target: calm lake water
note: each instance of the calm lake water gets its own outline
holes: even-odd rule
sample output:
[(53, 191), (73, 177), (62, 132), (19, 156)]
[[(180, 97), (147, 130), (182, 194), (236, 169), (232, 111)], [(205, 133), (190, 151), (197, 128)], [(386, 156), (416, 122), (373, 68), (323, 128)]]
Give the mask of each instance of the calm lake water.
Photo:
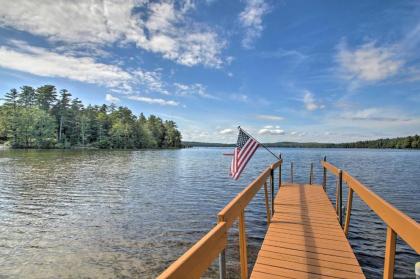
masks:
[[(257, 152), (239, 181), (232, 181), (228, 176), (230, 158), (221, 155), (231, 149), (215, 148), (194, 148), (181, 150), (141, 151), (0, 151), (0, 278), (154, 278), (209, 230), (216, 222), (216, 214), (275, 158), (262, 149)], [(285, 163), (283, 170), (283, 181), (289, 180), (289, 163), (295, 161), (295, 181), (307, 183), (310, 162), (315, 162), (315, 181), (321, 184), (322, 170), (318, 162), (325, 154), (329, 161), (348, 171), (380, 195), (418, 222), (420, 218), (420, 155), (418, 151), (342, 149), (273, 149), (277, 153), (282, 153)], [(359, 198), (355, 195), (349, 239), (368, 278), (381, 278), (383, 265), (385, 238), (385, 226), (375, 214), (369, 210)], [(247, 232), (249, 243), (250, 268), (252, 266), (266, 230), (263, 190), (261, 191), (246, 210)], [(414, 265), (420, 258), (414, 251), (399, 240), (397, 247), (396, 278), (414, 278)], [(236, 278), (239, 271), (237, 225), (230, 232), (227, 254), (229, 277)], [(333, 177), (329, 176), (328, 191), (331, 199), (335, 199), (335, 186)], [(217, 265), (213, 265), (206, 276), (210, 278), (217, 277)]]

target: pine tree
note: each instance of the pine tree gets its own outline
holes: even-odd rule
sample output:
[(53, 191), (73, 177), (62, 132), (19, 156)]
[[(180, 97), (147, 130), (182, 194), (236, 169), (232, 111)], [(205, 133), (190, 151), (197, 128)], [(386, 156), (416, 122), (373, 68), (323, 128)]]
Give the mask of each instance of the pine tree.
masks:
[(70, 104), (71, 98), (70, 100), (71, 95), (66, 89), (62, 89), (60, 92), (60, 98), (57, 103), (55, 107), (57, 122), (58, 120), (58, 132), (57, 136), (59, 144), (60, 143), (64, 143), (66, 139), (65, 139), (66, 117), (67, 117), (69, 112)]
[(22, 86), (21, 89), (21, 91), (19, 95), (19, 104), (25, 108), (29, 108), (33, 107), (36, 103), (36, 96), (34, 88), (30, 86)]
[(19, 94), (17, 90), (15, 89), (11, 89), (10, 91), (6, 93), (4, 98), (5, 104), (4, 103), (5, 108), (5, 112), (4, 112), (6, 119), (6, 132), (11, 130), (12, 138), (12, 146), (16, 146), (17, 145), (17, 141), (18, 133), (17, 135), (18, 114)]
[(49, 111), (55, 104), (57, 100), (57, 94), (55, 86), (51, 85), (43, 85), (45, 86), (38, 87), (35, 92), (36, 103), (40, 109), (44, 110), (45, 111)]

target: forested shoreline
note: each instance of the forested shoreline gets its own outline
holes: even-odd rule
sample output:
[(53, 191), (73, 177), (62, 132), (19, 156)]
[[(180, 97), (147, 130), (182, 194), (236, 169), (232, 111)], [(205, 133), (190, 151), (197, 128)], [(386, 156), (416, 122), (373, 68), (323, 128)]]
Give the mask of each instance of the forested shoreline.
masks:
[[(420, 135), (415, 135), (413, 136), (393, 138), (388, 138), (373, 140), (361, 141), (345, 143), (329, 143), (307, 142), (302, 143), (300, 142), (286, 142), (264, 143), (265, 146), (270, 147), (293, 148), (362, 148), (385, 149), (420, 149)], [(236, 144), (213, 143), (197, 142), (183, 142), (182, 144), (188, 147), (234, 147)]]
[(126, 107), (117, 107), (113, 104), (109, 105), (85, 105), (77, 98), (72, 98), (72, 94), (65, 89), (58, 91), (54, 85), (45, 85), (35, 88), (24, 85), (19, 90), (11, 89), (2, 99), (3, 103), (0, 107), (0, 142), (6, 143), (12, 148), (70, 148), (85, 147), (107, 149), (113, 148), (120, 149), (168, 148), (181, 148), (181, 135), (174, 121), (165, 120), (153, 115), (146, 117), (142, 113), (138, 116), (134, 115), (132, 111)]

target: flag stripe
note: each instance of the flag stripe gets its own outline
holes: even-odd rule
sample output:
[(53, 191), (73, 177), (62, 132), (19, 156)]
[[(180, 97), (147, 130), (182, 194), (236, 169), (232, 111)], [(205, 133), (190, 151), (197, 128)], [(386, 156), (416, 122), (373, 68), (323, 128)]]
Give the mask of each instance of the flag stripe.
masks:
[(245, 158), (247, 155), (250, 149), (252, 144), (253, 144), (254, 140), (250, 140), (252, 139), (248, 140), (244, 147), (239, 154), (238, 159), (239, 157), (239, 164), (238, 162), (239, 166), (242, 162), (243, 158)]
[(246, 151), (244, 147), (244, 153), (243, 153), (238, 156), (239, 158), (238, 166), (239, 164), (240, 166), (247, 157), (248, 159), (248, 154), (249, 154), (253, 147), (254, 143), (256, 143), (255, 141), (251, 140), (249, 140), (250, 144), (248, 145)]
[(239, 163), (239, 167), (234, 177), (236, 179), (238, 179), (240, 174), (241, 174), (243, 170), (254, 153), (258, 147), (258, 143), (257, 143), (254, 141), (251, 146), (250, 146), (248, 151), (249, 151), (244, 159), (240, 165)]
[(236, 172), (237, 158), (238, 148), (235, 148), (234, 151), (234, 157), (232, 158), (231, 169), (231, 176), (233, 176)]
[(241, 157), (244, 152), (246, 152), (249, 145), (250, 144), (252, 143), (252, 139), (249, 139), (241, 149), (239, 153), (239, 157)]
[(237, 144), (234, 150), (234, 155), (231, 162), (230, 175), (236, 180), (237, 180), (256, 150), (259, 146), (258, 142), (247, 134), (242, 130), (240, 128), (238, 137)]
[(242, 172), (245, 168), (249, 161), (249, 160), (257, 149), (258, 147), (258, 145), (256, 145), (251, 151), (251, 153), (249, 155), (248, 160), (247, 160), (241, 165), (239, 169), (236, 173), (234, 177), (234, 179), (238, 179)]

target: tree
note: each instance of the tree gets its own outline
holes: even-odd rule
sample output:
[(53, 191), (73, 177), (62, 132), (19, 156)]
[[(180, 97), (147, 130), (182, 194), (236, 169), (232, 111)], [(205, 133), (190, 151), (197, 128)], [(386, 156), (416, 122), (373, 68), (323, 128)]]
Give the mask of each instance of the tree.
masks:
[(135, 117), (129, 109), (125, 107), (119, 107), (118, 109), (113, 111), (110, 115), (111, 125), (111, 130), (110, 132), (112, 144), (113, 142), (113, 147), (118, 148), (134, 148), (135, 146), (134, 134), (133, 131), (135, 127), (135, 123), (136, 119)]
[(163, 142), (165, 138), (165, 130), (161, 119), (153, 115), (150, 115), (147, 121), (147, 126), (151, 133), (153, 138), (155, 147), (159, 147), (159, 148), (163, 146)]
[(108, 133), (109, 130), (111, 125), (107, 112), (106, 108), (105, 107), (105, 111), (102, 106), (96, 116), (95, 122), (97, 123), (96, 127), (97, 135), (97, 139), (96, 139), (99, 148), (108, 148), (110, 145)]
[(43, 110), (39, 109), (34, 109), (32, 112), (32, 116), (34, 123), (33, 127), (34, 147), (39, 148), (50, 148), (54, 147), (55, 141), (56, 122), (53, 117)]
[(164, 126), (166, 132), (165, 133), (164, 147), (181, 147), (181, 135), (179, 131), (177, 129), (175, 122), (171, 121), (165, 121)]
[(5, 102), (5, 106), (8, 107), (12, 108), (13, 110), (17, 110), (16, 109), (18, 105), (19, 99), (19, 94), (17, 90), (15, 89), (11, 89), (10, 91), (6, 93), (4, 99), (3, 99)]
[(29, 108), (33, 107), (36, 103), (36, 97), (34, 88), (30, 86), (22, 86), (21, 88), (21, 92), (19, 96), (19, 103), (25, 108)]
[(7, 111), (4, 106), (0, 106), (0, 143), (2, 143), (5, 141), (7, 141), (8, 130)]
[(55, 104), (57, 100), (57, 94), (55, 86), (51, 85), (43, 85), (45, 86), (38, 87), (36, 90), (36, 96), (35, 94), (36, 103), (40, 109), (44, 110), (45, 111), (49, 111)]
[(65, 141), (65, 137), (63, 137), (63, 132), (65, 136), (66, 121), (66, 118), (68, 115), (69, 110), (70, 106), (70, 99), (71, 95), (66, 89), (62, 89), (60, 92), (60, 98), (57, 103), (55, 107), (55, 113), (58, 124), (59, 127), (57, 136), (58, 140), (59, 143), (63, 143)]
[(18, 114), (19, 94), (17, 90), (15, 89), (11, 89), (10, 91), (5, 94), (4, 101), (5, 101), (3, 113), (4, 114), (4, 118), (3, 118), (6, 123), (3, 123), (4, 128), (6, 132), (10, 131), (12, 135), (12, 146), (15, 146), (17, 143), (17, 128)]
[(70, 93), (65, 89), (60, 90), (58, 99), (56, 87), (52, 85), (42, 85), (35, 90), (29, 86), (22, 86), (20, 92), (13, 88), (5, 94), (3, 105), (0, 105), (0, 141), (12, 141), (12, 148), (40, 148), (69, 147), (81, 145), (86, 146), (93, 146), (101, 148), (154, 148), (163, 147), (168, 148), (181, 146), (181, 135), (173, 121), (167, 121), (163, 122), (161, 118), (153, 115), (147, 118), (141, 113), (139, 117), (135, 116), (131, 110), (126, 107), (117, 107), (113, 105), (90, 106), (85, 107), (79, 98), (72, 99)]

